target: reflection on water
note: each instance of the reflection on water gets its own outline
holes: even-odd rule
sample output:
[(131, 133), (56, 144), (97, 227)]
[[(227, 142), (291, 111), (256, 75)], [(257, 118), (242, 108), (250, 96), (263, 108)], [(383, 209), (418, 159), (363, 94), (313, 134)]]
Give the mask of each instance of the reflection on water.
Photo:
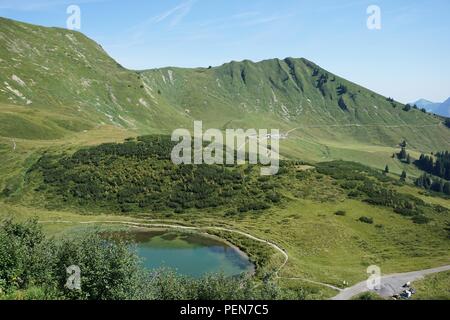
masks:
[(235, 248), (213, 238), (196, 234), (171, 232), (153, 231), (137, 231), (139, 232), (128, 233), (126, 237), (136, 243), (138, 255), (143, 259), (145, 267), (149, 269), (154, 269), (162, 267), (168, 267), (176, 270), (181, 274), (197, 277), (210, 273), (216, 273), (220, 272), (228, 276), (238, 275), (244, 272), (252, 272), (254, 268), (253, 264), (249, 260), (244, 254)]

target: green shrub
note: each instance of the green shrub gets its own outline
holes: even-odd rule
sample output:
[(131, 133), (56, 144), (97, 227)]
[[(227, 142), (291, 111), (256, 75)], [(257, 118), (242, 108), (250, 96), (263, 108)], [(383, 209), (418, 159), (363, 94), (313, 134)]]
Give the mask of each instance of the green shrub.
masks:
[(363, 216), (359, 218), (359, 221), (367, 224), (373, 224), (374, 222), (373, 218), (364, 216)]
[(238, 214), (238, 211), (237, 210), (233, 208), (234, 209), (230, 209), (225, 212), (225, 216), (230, 217), (230, 216), (234, 216)]
[[(119, 144), (109, 143), (80, 150), (71, 155), (62, 155), (54, 156), (47, 154), (41, 157), (28, 173), (30, 179), (34, 177), (39, 185), (35, 190), (47, 196), (47, 200), (56, 204), (67, 203), (82, 207), (97, 208), (101, 211), (114, 211), (126, 214), (145, 211), (166, 211), (181, 213), (188, 209), (200, 209), (220, 207), (245, 203), (249, 206), (246, 210), (263, 210), (282, 201), (280, 195), (275, 191), (276, 181), (281, 175), (270, 177), (260, 177), (258, 166), (248, 166), (243, 169), (239, 166), (204, 165), (174, 165), (169, 158), (174, 144), (167, 136), (145, 136)], [(268, 201), (263, 205), (250, 205), (264, 198)], [(289, 164), (284, 163), (284, 169), (289, 170)]]
[(365, 292), (363, 293), (358, 295), (351, 300), (382, 300), (384, 299), (377, 294), (373, 292)]
[(7, 291), (13, 289), (23, 289), (33, 284), (39, 285), (43, 283), (49, 283), (54, 276), (54, 266), (55, 260), (53, 254), (54, 248), (53, 244), (46, 240), (41, 229), (34, 219), (25, 223), (16, 223), (11, 220), (6, 220), (0, 224), (0, 290)]
[(404, 216), (412, 217), (418, 215), (422, 214), (422, 211), (419, 210), (415, 208), (416, 209), (402, 208), (397, 208), (393, 211)]
[(449, 128), (450, 128), (450, 118), (446, 118), (444, 122), (445, 126)]
[(423, 215), (417, 215), (412, 218), (412, 221), (417, 224), (426, 224), (430, 222), (431, 220), (431, 219)]

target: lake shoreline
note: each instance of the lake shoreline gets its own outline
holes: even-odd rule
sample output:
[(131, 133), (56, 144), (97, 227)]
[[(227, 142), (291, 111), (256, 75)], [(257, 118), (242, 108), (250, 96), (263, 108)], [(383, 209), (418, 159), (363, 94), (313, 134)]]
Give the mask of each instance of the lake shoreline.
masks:
[(183, 235), (194, 235), (202, 238), (211, 240), (227, 247), (231, 249), (251, 266), (247, 271), (241, 272), (247, 276), (252, 277), (256, 275), (256, 264), (245, 251), (229, 241), (217, 235), (212, 234), (205, 231), (197, 230), (181, 230), (176, 228), (164, 227), (152, 227), (136, 226), (138, 227), (126, 228), (127, 232), (138, 234), (139, 232), (148, 234), (149, 238), (159, 236), (158, 234), (151, 235), (152, 232), (156, 232), (161, 233), (161, 235), (168, 233)]

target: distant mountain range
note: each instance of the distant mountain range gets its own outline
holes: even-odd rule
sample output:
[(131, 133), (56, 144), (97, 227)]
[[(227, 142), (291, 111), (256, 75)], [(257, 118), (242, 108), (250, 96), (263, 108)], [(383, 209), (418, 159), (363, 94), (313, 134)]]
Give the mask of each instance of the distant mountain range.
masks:
[(410, 104), (415, 105), (416, 105), (420, 108), (424, 108), (428, 111), (443, 116), (450, 117), (450, 98), (445, 101), (441, 103), (436, 103), (425, 99), (421, 99), (413, 103)]

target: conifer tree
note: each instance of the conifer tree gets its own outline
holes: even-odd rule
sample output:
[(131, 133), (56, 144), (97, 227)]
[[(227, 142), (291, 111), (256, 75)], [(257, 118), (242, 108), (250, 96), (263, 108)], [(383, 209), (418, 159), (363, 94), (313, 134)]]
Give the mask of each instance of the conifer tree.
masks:
[(407, 175), (406, 171), (403, 170), (402, 174), (401, 175), (400, 180), (404, 182), (405, 180), (406, 182)]

